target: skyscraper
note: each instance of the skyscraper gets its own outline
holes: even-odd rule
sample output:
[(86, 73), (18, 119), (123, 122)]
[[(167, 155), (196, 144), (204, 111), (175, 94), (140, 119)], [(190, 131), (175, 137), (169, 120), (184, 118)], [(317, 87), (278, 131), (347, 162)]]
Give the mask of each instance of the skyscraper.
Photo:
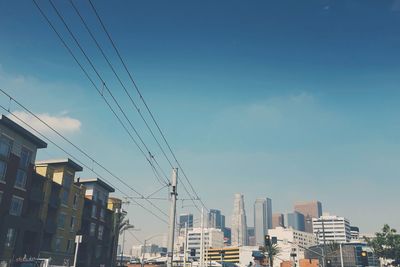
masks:
[(266, 235), (267, 227), (267, 217), (266, 213), (267, 211), (267, 203), (266, 199), (262, 198), (257, 198), (254, 204), (254, 231), (255, 241), (256, 245), (262, 245), (264, 242), (264, 236)]
[(231, 227), (231, 238), (232, 236), (231, 242), (233, 246), (243, 246), (248, 244), (247, 227), (247, 223), (245, 210), (244, 203), (244, 197), (241, 193), (237, 193), (234, 198), (234, 207), (232, 216)]
[(303, 214), (305, 219), (305, 231), (308, 232), (312, 233), (313, 232), (312, 223), (312, 219), (314, 218), (318, 218), (323, 215), (322, 214), (322, 206), (321, 202), (317, 201), (311, 201), (307, 202), (301, 202), (295, 203), (294, 208), (294, 210), (298, 212)]
[(296, 211), (292, 212), (294, 213), (288, 213), (287, 216), (287, 221), (288, 227), (290, 227), (294, 229), (295, 230), (301, 231), (305, 231), (305, 221), (304, 216), (303, 214)]
[(267, 208), (266, 212), (266, 216), (267, 230), (270, 229), (272, 229), (272, 200), (270, 198), (266, 198), (266, 208)]
[(283, 227), (285, 226), (284, 221), (284, 215), (280, 213), (274, 213), (272, 216), (272, 229), (275, 229), (277, 227)]
[(188, 228), (190, 229), (193, 228), (193, 214), (181, 214), (179, 217), (179, 230), (185, 228), (185, 223), (186, 223)]
[(208, 227), (213, 228), (221, 229), (225, 228), (225, 216), (221, 214), (221, 211), (216, 209), (210, 209), (209, 213), (208, 214)]

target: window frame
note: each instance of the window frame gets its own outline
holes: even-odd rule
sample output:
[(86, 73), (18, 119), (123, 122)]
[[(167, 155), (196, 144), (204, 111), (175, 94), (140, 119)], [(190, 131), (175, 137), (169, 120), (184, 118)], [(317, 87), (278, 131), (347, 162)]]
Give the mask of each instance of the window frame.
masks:
[[(10, 206), (9, 214), (15, 216), (21, 216), (24, 202), (24, 198), (14, 195), (12, 195)], [(13, 200), (15, 199), (19, 200), (21, 204), (19, 210), (16, 214), (12, 213), (13, 209)]]

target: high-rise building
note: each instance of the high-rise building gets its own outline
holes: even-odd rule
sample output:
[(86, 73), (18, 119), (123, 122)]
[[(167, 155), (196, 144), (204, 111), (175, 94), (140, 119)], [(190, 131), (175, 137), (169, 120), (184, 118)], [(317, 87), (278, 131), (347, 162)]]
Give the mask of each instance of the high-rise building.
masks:
[(272, 216), (272, 229), (276, 228), (277, 227), (285, 227), (284, 220), (284, 214), (280, 213), (274, 213)]
[(179, 217), (179, 229), (185, 229), (185, 223), (188, 229), (194, 228), (193, 227), (193, 214), (181, 214)]
[(299, 202), (295, 203), (294, 207), (294, 211), (296, 211), (303, 214), (304, 216), (305, 231), (308, 232), (312, 233), (313, 232), (312, 225), (312, 219), (314, 218), (318, 218), (323, 215), (322, 214), (322, 206), (321, 202), (317, 201), (310, 201), (306, 202)]
[(236, 193), (234, 199), (234, 207), (232, 216), (231, 229), (231, 244), (234, 246), (244, 246), (248, 244), (247, 227), (247, 222), (245, 209), (244, 204), (244, 197), (241, 193)]
[(221, 229), (225, 228), (225, 216), (223, 215), (222, 214), (220, 210), (214, 209), (210, 209), (209, 213), (208, 214), (208, 227), (212, 228)]
[(272, 200), (270, 198), (266, 198), (266, 217), (267, 229), (272, 229)]
[(291, 213), (288, 213), (287, 216), (287, 226), (299, 231), (305, 231), (305, 222), (304, 215), (301, 213), (295, 211)]
[(314, 233), (318, 236), (319, 243), (322, 244), (325, 242), (328, 243), (333, 243), (331, 242), (340, 243), (349, 242), (351, 239), (351, 235), (350, 224), (349, 220), (343, 217), (339, 217), (335, 215), (324, 214), (318, 218), (315, 218), (312, 220), (313, 224), (313, 229)]
[(254, 204), (254, 221), (255, 235), (255, 239), (256, 245), (262, 245), (264, 241), (264, 237), (267, 233), (268, 229), (272, 229), (272, 203), (271, 199), (267, 198), (257, 198)]
[(256, 245), (255, 232), (255, 228), (253, 227), (249, 227), (247, 228), (248, 242), (248, 246), (254, 246)]
[(264, 242), (264, 236), (266, 235), (267, 227), (267, 203), (266, 199), (262, 198), (257, 198), (254, 204), (254, 230), (255, 244), (258, 245), (262, 245)]

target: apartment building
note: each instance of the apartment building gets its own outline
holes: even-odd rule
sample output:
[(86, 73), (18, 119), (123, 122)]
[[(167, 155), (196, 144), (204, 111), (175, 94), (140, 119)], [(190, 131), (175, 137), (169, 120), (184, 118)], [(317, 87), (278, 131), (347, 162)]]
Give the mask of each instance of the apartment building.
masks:
[(82, 171), (82, 167), (70, 159), (63, 159), (59, 160), (49, 160), (36, 162), (36, 172), (40, 175), (47, 178), (43, 189), (44, 195), (44, 203), (41, 218), (46, 221), (43, 236), (42, 248), (39, 256), (46, 258), (51, 258), (54, 265), (72, 264), (74, 256), (75, 237), (81, 226), (82, 213), (84, 200), (85, 188), (84, 186), (74, 184), (74, 179), (76, 172)]
[(0, 262), (7, 262), (14, 258), (24, 256), (37, 256), (39, 252), (39, 248), (35, 245), (40, 242), (40, 233), (43, 225), (34, 212), (37, 210), (37, 201), (29, 201), (33, 196), (31, 192), (32, 179), (34, 171), (34, 166), (37, 150), (48, 147), (46, 143), (22, 127), (3, 115), (0, 120), (0, 226)]
[(113, 210), (108, 209), (109, 199), (109, 194), (116, 190), (99, 178), (82, 179), (78, 178), (75, 184), (79, 186), (84, 186), (86, 190), (83, 211), (82, 228), (79, 232), (82, 237), (82, 242), (79, 249), (77, 261), (77, 266), (81, 267), (104, 266), (110, 266), (113, 252), (113, 239), (115, 230), (113, 222)]

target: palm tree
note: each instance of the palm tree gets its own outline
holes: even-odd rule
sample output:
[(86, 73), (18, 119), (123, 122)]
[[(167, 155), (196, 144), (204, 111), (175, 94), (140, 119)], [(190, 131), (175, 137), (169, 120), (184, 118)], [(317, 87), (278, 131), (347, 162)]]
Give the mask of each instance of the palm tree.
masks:
[(270, 265), (271, 267), (273, 266), (273, 262), (276, 257), (280, 254), (281, 250), (277, 244), (272, 244), (269, 246), (262, 246), (260, 247), (260, 251), (261, 251), (268, 256)]

